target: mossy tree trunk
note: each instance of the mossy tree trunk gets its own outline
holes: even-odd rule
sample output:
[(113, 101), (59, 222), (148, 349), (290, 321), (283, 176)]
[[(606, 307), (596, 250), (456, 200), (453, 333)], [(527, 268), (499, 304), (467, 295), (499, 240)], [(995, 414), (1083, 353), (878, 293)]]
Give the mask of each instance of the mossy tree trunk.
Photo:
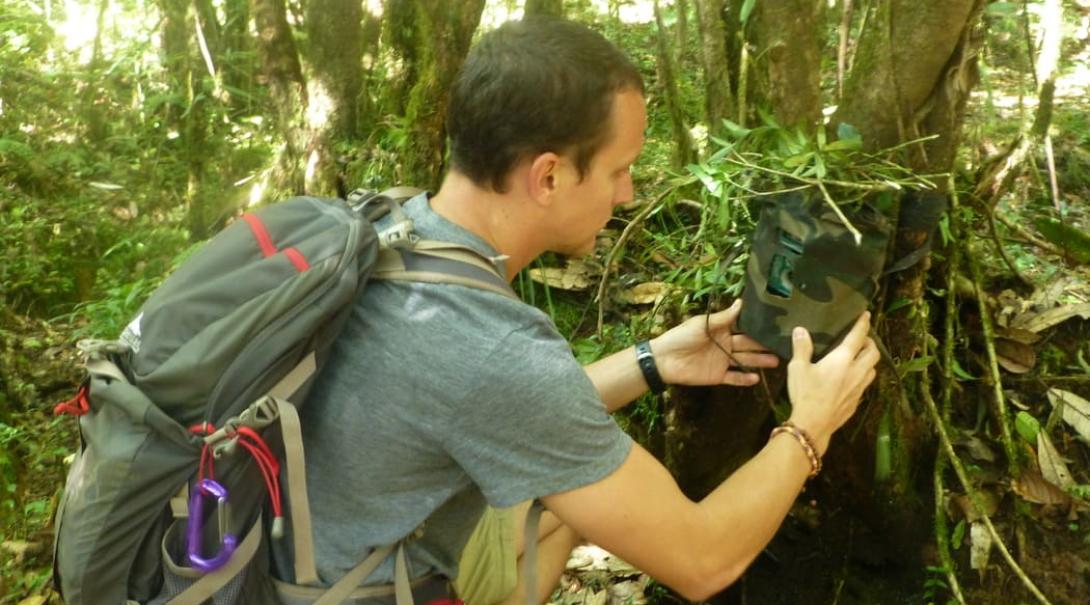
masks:
[(442, 175), (446, 133), (445, 120), (451, 86), (469, 49), (472, 36), (478, 25), (485, 5), (485, 0), (467, 0), (463, 2), (447, 2), (443, 0), (392, 0), (386, 7), (388, 36), (405, 64), (404, 71), (408, 87), (404, 102), (403, 124), (407, 131), (407, 140), (402, 149), (398, 181), (426, 188), (437, 188)]
[(272, 100), (274, 118), (283, 138), (283, 146), (277, 155), (268, 193), (274, 196), (300, 194), (305, 191), (303, 160), (307, 144), (307, 130), (305, 117), (307, 109), (306, 87), (295, 42), (287, 18), (285, 0), (252, 0), (252, 11), (258, 37), (258, 46), (262, 79), (267, 86)]
[(823, 17), (824, 2), (812, 0), (782, 0), (777, 2), (757, 2), (755, 13), (751, 17), (758, 45), (753, 64), (755, 75), (759, 82), (756, 92), (761, 95), (757, 103), (771, 108), (780, 125), (788, 127), (801, 127), (804, 132), (811, 132), (821, 123), (821, 81), (822, 40), (824, 36)]
[(670, 120), (675, 146), (672, 156), (672, 167), (677, 171), (696, 160), (695, 145), (688, 129), (685, 118), (677, 82), (677, 61), (670, 43), (671, 36), (664, 22), (663, 13), (659, 0), (654, 0), (653, 7), (656, 23), (656, 34), (658, 50), (656, 58), (661, 85), (665, 92), (665, 100)]
[(705, 112), (709, 133), (714, 134), (721, 128), (723, 119), (735, 119), (734, 97), (731, 85), (731, 77), (732, 70), (728, 62), (728, 48), (724, 0), (695, 0), (701, 44), (701, 54), (705, 83)]
[(548, 15), (560, 17), (564, 16), (563, 0), (527, 0), (524, 9), (525, 15)]
[[(975, 82), (979, 19), (984, 0), (926, 1), (897, 0), (873, 3), (852, 70), (846, 80), (840, 106), (828, 129), (835, 134), (838, 122), (849, 123), (861, 132), (867, 149), (877, 150), (936, 133), (938, 138), (905, 147), (895, 160), (919, 172), (935, 173), (951, 170), (968, 96)], [(924, 462), (934, 453), (919, 409), (908, 402), (917, 401), (918, 385), (906, 378), (904, 396), (888, 365), (882, 364), (879, 383), (855, 417), (834, 439), (820, 485), (834, 486), (838, 502), (882, 537), (890, 558), (912, 558), (928, 540), (931, 508), (916, 478), (929, 474)], [(726, 7), (724, 26), (729, 30), (726, 65), (739, 69), (744, 43), (752, 50), (748, 71), (733, 83), (736, 91), (744, 82), (752, 91), (746, 95), (767, 107), (783, 126), (801, 125), (811, 131), (821, 124), (821, 71), (823, 47), (817, 34), (827, 30), (821, 2), (759, 3), (744, 30), (740, 30), (736, 1)], [(769, 389), (673, 389), (666, 408), (665, 460), (687, 494), (702, 497), (765, 443), (771, 423), (770, 405), (779, 395), (783, 371), (765, 373)], [(897, 363), (913, 359), (926, 332), (908, 313), (911, 306), (883, 315), (886, 302), (904, 298), (918, 304), (923, 297), (928, 259), (887, 279), (875, 308), (881, 336)], [(907, 196), (901, 205), (896, 243), (890, 257), (897, 260), (926, 243), (933, 224), (918, 220), (926, 208), (918, 196)], [(892, 441), (893, 471), (888, 482), (875, 484), (875, 454), (883, 417)], [(702, 32), (708, 28), (710, 2), (700, 0)]]
[(339, 175), (335, 148), (338, 141), (350, 142), (356, 139), (359, 120), (357, 101), (363, 91), (363, 73), (362, 68), (363, 38), (362, 34), (363, 6), (358, 0), (309, 0), (306, 6), (305, 30), (308, 36), (304, 54), (306, 73), (308, 111), (306, 117), (308, 133), (306, 148), (305, 188), (309, 194), (334, 195), (346, 189)]
[[(843, 98), (830, 126), (834, 130), (839, 123), (852, 124), (862, 135), (865, 148), (875, 151), (934, 134), (939, 136), (924, 143), (905, 147), (895, 159), (921, 173), (938, 173), (950, 171), (960, 139), (961, 125), (969, 95), (977, 79), (978, 24), (984, 0), (950, 0), (923, 2), (897, 1), (871, 4), (870, 27), (864, 30), (852, 70), (845, 81)], [(881, 483), (874, 501), (887, 503), (879, 517), (887, 522), (886, 528), (895, 536), (930, 512), (915, 494), (914, 478), (920, 456), (931, 453), (923, 444), (927, 434), (919, 410), (908, 402), (920, 400), (914, 394), (920, 386), (909, 375), (902, 386), (890, 371), (884, 371), (870, 399), (873, 413), (858, 414), (848, 434), (858, 436), (854, 441), (842, 440), (835, 456), (854, 461), (856, 468), (846, 479), (853, 489), (872, 491), (873, 465), (859, 466), (858, 460), (872, 461), (879, 434), (890, 443), (890, 481)], [(918, 356), (925, 334), (910, 306), (885, 314), (883, 302), (902, 300), (918, 303), (924, 296), (929, 259), (925, 256), (919, 264), (887, 278), (876, 310), (879, 333), (896, 364)], [(925, 196), (905, 196), (901, 201), (891, 259), (901, 259), (926, 243), (934, 225), (919, 219), (927, 213)], [(884, 406), (880, 413), (874, 406)]]

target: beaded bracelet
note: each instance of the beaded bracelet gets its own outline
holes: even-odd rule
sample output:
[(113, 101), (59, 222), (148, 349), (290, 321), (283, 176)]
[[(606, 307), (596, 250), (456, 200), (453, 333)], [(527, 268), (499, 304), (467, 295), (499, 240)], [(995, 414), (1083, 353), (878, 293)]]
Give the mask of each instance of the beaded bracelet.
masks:
[(822, 467), (822, 461), (810, 436), (802, 429), (789, 421), (787, 421), (772, 430), (770, 439), (782, 433), (786, 433), (790, 435), (800, 444), (811, 464), (811, 471), (807, 478), (813, 478), (817, 476)]

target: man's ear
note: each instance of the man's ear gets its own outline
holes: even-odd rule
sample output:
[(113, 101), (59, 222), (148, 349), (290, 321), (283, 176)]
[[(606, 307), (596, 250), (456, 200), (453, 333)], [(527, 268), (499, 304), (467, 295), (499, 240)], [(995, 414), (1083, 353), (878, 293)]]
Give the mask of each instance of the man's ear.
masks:
[(544, 152), (534, 157), (531, 161), (527, 175), (528, 181), (527, 185), (531, 198), (540, 205), (547, 206), (553, 202), (560, 178), (561, 157), (553, 152)]

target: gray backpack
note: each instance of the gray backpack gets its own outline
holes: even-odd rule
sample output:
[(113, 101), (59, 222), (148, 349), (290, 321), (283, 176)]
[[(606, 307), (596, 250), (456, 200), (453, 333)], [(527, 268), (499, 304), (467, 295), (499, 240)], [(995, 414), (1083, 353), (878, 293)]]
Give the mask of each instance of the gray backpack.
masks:
[[(455, 244), (417, 240), (399, 202), (420, 191), (400, 188), (381, 193), (357, 192), (344, 201), (300, 196), (245, 215), (198, 250), (153, 293), (118, 341), (83, 341), (88, 377), (75, 398), (56, 409), (78, 417), (81, 443), (67, 480), (55, 522), (54, 582), (68, 605), (143, 603), (181, 605), (336, 603), (366, 599), (402, 603), (445, 597), (446, 581), (410, 583), (403, 540), (361, 555), (361, 564), (330, 588), (319, 587), (315, 566), (298, 409), (356, 299), (371, 278), (458, 284), (516, 297), (490, 260)], [(271, 575), (268, 538), (284, 540), (295, 568), (291, 584)], [(395, 584), (358, 589), (361, 582), (390, 555), (395, 557)]]

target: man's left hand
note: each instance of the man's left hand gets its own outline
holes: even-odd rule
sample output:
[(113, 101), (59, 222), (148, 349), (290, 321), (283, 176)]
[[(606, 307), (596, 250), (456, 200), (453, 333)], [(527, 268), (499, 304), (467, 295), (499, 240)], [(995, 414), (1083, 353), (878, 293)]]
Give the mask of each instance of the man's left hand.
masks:
[(735, 324), (740, 313), (742, 304), (740, 298), (728, 309), (716, 313), (691, 318), (651, 341), (651, 346), (660, 374), (667, 384), (696, 385), (721, 385), (750, 386), (759, 383), (760, 375), (748, 370), (777, 367), (779, 361), (777, 357), (747, 335), (736, 333)]

